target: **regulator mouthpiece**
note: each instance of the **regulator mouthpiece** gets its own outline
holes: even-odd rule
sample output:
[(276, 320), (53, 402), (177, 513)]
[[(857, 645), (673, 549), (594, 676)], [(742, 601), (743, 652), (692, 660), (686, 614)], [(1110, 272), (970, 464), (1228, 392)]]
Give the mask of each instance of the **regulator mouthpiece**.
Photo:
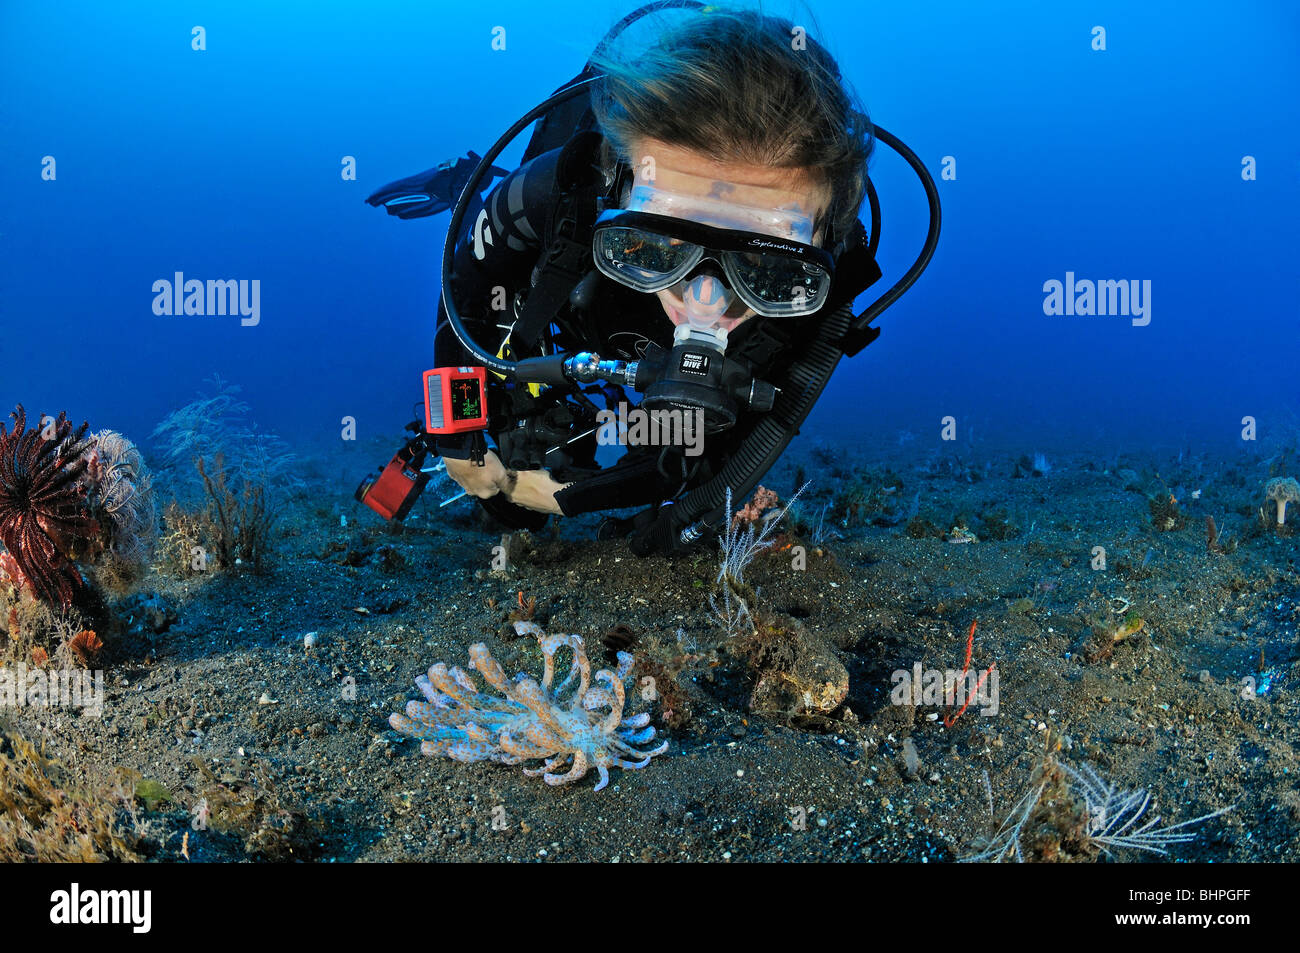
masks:
[(721, 352), (725, 351), (728, 333), (719, 323), (734, 299), (734, 294), (719, 277), (706, 273), (698, 275), (688, 283), (682, 294), (683, 304), (688, 323), (677, 326), (674, 331), (674, 344), (693, 343), (712, 347)]

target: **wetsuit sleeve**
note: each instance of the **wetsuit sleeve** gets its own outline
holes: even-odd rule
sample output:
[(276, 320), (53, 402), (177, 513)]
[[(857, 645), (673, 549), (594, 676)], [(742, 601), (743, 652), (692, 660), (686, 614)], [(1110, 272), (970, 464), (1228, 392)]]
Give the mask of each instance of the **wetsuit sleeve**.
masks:
[[(497, 354), (514, 318), (513, 303), (516, 293), (527, 289), (540, 252), (560, 149), (536, 156), (500, 181), (483, 200), (472, 202), (462, 222), (453, 269), (452, 289), (463, 324), (475, 343), (492, 354)], [(465, 349), (450, 325), (440, 299), (434, 350), (436, 366), (481, 365), (481, 360)], [(440, 456), (462, 459), (469, 458), (470, 434), (437, 435), (434, 448)], [(488, 372), (488, 412), (504, 404), (505, 384), (500, 377)], [(496, 429), (490, 417), (488, 431)]]

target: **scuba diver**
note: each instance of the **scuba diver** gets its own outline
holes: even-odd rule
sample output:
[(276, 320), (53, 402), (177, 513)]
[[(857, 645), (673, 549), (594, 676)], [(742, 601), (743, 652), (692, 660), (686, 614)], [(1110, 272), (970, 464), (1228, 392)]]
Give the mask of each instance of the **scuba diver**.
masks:
[[(366, 200), (406, 220), (454, 207), (444, 250), (434, 369), (425, 373), (425, 420), (408, 426), (416, 435), (356, 496), (387, 518), (403, 519), (428, 479), (427, 458), (440, 456), (449, 476), (509, 528), (540, 528), (549, 516), (640, 508), (634, 516), (603, 520), (600, 538), (626, 537), (637, 555), (688, 548), (725, 525), (727, 493), (743, 501), (775, 463), (810, 411), (842, 356), (853, 356), (880, 334), (870, 323), (915, 282), (933, 255), (939, 232), (938, 192), (919, 158), (857, 108), (832, 57), (799, 27), (779, 18), (681, 0), (659, 0), (623, 18), (600, 43), (581, 74), (515, 123), (481, 159), (476, 153), (384, 187)], [(909, 162), (928, 193), (930, 227), (924, 247), (906, 275), (856, 317), (853, 300), (882, 276), (875, 260), (881, 211), (866, 165), (879, 139)], [(616, 50), (618, 36), (648, 12), (668, 10), (685, 14), (635, 57)], [(511, 172), (491, 163), (534, 120), (538, 122), (519, 167)], [(642, 413), (672, 438), (655, 441), (610, 424)], [(627, 449), (616, 463), (602, 468), (595, 453), (613, 434)], [(864, 201), (872, 213), (870, 234), (858, 218)]]

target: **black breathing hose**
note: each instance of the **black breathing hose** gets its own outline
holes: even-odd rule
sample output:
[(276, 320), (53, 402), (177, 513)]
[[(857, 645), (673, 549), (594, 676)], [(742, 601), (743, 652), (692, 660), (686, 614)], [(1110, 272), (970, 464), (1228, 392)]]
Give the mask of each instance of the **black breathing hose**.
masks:
[[(773, 408), (754, 428), (718, 474), (671, 505), (671, 520), (676, 532), (686, 536), (697, 520), (712, 528), (730, 515), (724, 512), (728, 488), (734, 500), (744, 500), (782, 454), (820, 396), (843, 354), (840, 344), (848, 330), (865, 328), (914, 284), (930, 262), (937, 246), (941, 222), (941, 212), (937, 190), (930, 174), (915, 153), (892, 134), (878, 126), (874, 130), (876, 136), (908, 162), (919, 177), (928, 199), (930, 220), (926, 241), (916, 260), (899, 281), (855, 319), (851, 301), (822, 320), (807, 354), (790, 368), (787, 385), (783, 387)], [(879, 206), (868, 178), (868, 192), (874, 217), (869, 245), (873, 250), (879, 236)]]
[(713, 528), (729, 514), (724, 513), (728, 488), (734, 500), (744, 500), (780, 457), (819, 398), (843, 354), (839, 344), (853, 322), (852, 306), (849, 302), (827, 315), (821, 323), (805, 356), (791, 366), (772, 410), (763, 416), (718, 473), (700, 486), (693, 489), (670, 507), (672, 523), (676, 532), (684, 532), (698, 519)]
[[(926, 239), (918, 256), (899, 281), (854, 320), (855, 327), (865, 326), (899, 299), (915, 282), (929, 264), (937, 247), (941, 226), (941, 211), (937, 189), (929, 171), (913, 151), (895, 136), (879, 126), (874, 126), (875, 136), (891, 148), (908, 163), (920, 180), (927, 197), (929, 213), (929, 226)], [(878, 220), (873, 222), (872, 246), (878, 241)]]
[(551, 97), (531, 110), (512, 125), (482, 158), (462, 191), (452, 212), (444, 245), (441, 272), (441, 299), (452, 331), (466, 350), (489, 369), (513, 377), (516, 369), (515, 362), (503, 360), (483, 349), (466, 330), (451, 292), (457, 239), (466, 210), (472, 199), (478, 195), (479, 184), (500, 154), (525, 127), (555, 107), (583, 93), (602, 77), (594, 76), (573, 83), (559, 90)]

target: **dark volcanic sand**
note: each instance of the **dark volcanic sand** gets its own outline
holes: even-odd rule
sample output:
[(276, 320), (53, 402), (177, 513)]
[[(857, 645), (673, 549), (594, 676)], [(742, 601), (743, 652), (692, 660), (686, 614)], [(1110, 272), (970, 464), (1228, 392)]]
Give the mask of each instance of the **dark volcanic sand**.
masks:
[[(784, 725), (747, 712), (752, 676), (727, 652), (706, 601), (718, 565), (714, 548), (690, 557), (636, 559), (623, 541), (595, 542), (593, 519), (568, 520), (525, 541), (512, 573), (490, 574), (491, 549), (501, 541), (466, 499), (440, 510), (432, 490), (396, 533), (355, 503), (345, 485), (286, 506), (271, 571), (263, 576), (218, 573), (184, 580), (153, 572), (145, 584), (175, 609), (178, 619), (166, 632), (146, 632), (138, 617), (108, 658), (106, 711), (101, 721), (62, 711), (12, 710), (0, 716), (89, 783), (106, 783), (122, 765), (165, 787), (175, 800), (149, 815), (166, 837), (155, 858), (178, 861), (183, 831), (193, 860), (248, 860), (240, 835), (190, 829), (203, 784), (196, 757), (222, 777), (264, 772), (281, 802), (311, 818), (309, 855), (320, 860), (801, 860), (952, 861), (992, 830), (986, 773), (999, 822), (1026, 791), (1049, 746), (1068, 764), (1091, 766), (1122, 787), (1148, 787), (1166, 824), (1235, 804), (1235, 810), (1199, 825), (1196, 842), (1172, 847), (1173, 858), (1189, 860), (1300, 861), (1300, 802), (1296, 780), (1300, 536), (1252, 532), (1266, 474), (1258, 463), (1060, 457), (1047, 475), (1012, 478), (1016, 456), (988, 456), (969, 465), (902, 454), (889, 462), (903, 487), (864, 503), (856, 523), (809, 551), (807, 571), (792, 571), (789, 551), (759, 556), (746, 578), (761, 591), (757, 607), (834, 646), (850, 675), (849, 700), (829, 718)], [(413, 680), (435, 660), (466, 666), (468, 644), (483, 639), (508, 671), (541, 672), (536, 645), (512, 635), (506, 621), (521, 592), (536, 599), (536, 619), (547, 631), (581, 633), (595, 666), (607, 665), (598, 637), (617, 622), (640, 631), (642, 650), (664, 659), (688, 646), (701, 658), (680, 677), (694, 715), (648, 769), (615, 772), (608, 789), (594, 794), (595, 776), (555, 789), (513, 767), (425, 758), (386, 723), (415, 694)], [(972, 667), (999, 663), (1000, 714), (982, 718), (973, 706), (948, 730), (938, 708), (891, 705), (890, 672), (913, 667), (960, 668), (970, 622), (979, 620)], [(857, 472), (881, 486), (884, 463), (804, 447), (765, 480), (785, 497), (794, 487), (796, 458), (814, 479), (801, 508), (806, 521)], [(1085, 661), (1092, 612), (1122, 621), (1124, 600), (1148, 625), (1100, 660)], [(873, 523), (911, 515), (944, 532), (963, 521), (980, 539), (964, 546)], [(1166, 484), (1178, 497), (1187, 525), (1167, 533), (1153, 527), (1147, 498)], [(1240, 544), (1226, 555), (1206, 550), (1206, 514)], [(1267, 695), (1244, 699), (1241, 679), (1260, 676), (1261, 654), (1274, 679)], [(1107, 549), (1107, 570), (1090, 569), (1090, 551)], [(902, 749), (909, 737), (920, 762), (909, 772)], [(355, 679), (356, 701), (343, 699), (347, 677)]]

